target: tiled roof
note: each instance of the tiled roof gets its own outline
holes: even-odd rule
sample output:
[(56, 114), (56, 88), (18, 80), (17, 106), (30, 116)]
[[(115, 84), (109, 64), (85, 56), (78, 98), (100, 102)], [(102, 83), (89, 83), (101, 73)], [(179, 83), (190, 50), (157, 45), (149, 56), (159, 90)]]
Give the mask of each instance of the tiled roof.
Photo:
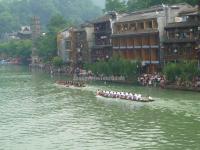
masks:
[(121, 18), (117, 21), (116, 20), (116, 24), (118, 21), (118, 23), (123, 22), (125, 22), (137, 20), (152, 19), (157, 17), (157, 16), (156, 12), (151, 12), (153, 13), (145, 13), (141, 14), (143, 13), (139, 14), (130, 14)]
[(178, 4), (166, 6), (162, 5), (158, 5), (145, 9), (138, 11), (132, 12), (132, 13), (125, 16), (121, 18), (117, 21), (115, 22), (124, 22), (133, 21), (140, 20), (149, 19), (158, 18), (156, 17), (162, 13), (159, 12), (164, 12), (164, 8), (167, 7), (171, 8), (172, 9), (178, 9), (184, 6), (187, 6), (189, 8), (194, 8), (190, 5), (185, 3), (180, 3)]
[(109, 15), (106, 15), (102, 16), (92, 21), (92, 23), (99, 23), (109, 21), (112, 17)]
[(180, 16), (189, 15), (194, 15), (198, 14), (198, 8), (196, 7), (192, 8), (189, 8), (184, 10), (179, 13)]
[(179, 22), (169, 23), (165, 28), (165, 29), (178, 28), (186, 28), (199, 26), (200, 22), (200, 21), (195, 21), (191, 22)]

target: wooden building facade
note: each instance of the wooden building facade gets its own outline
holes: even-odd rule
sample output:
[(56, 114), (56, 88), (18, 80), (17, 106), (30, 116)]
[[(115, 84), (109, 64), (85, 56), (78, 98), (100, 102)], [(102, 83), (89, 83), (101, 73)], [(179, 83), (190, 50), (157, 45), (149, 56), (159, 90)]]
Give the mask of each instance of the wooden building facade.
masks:
[(166, 34), (164, 42), (164, 59), (165, 63), (170, 62), (176, 62), (180, 60), (200, 60), (200, 13), (199, 13), (197, 8), (196, 8), (185, 11), (184, 11), (180, 13), (178, 18), (177, 19), (178, 22), (168, 24), (165, 28), (165, 34)]
[(150, 8), (139, 11), (134, 12), (123, 17), (118, 20), (114, 23), (112, 39), (113, 54), (118, 55), (126, 59), (134, 60), (138, 60), (142, 62), (142, 67), (141, 65), (142, 72), (151, 73), (159, 71), (161, 67), (163, 57), (162, 53), (162, 49), (163, 45), (162, 44), (164, 31), (164, 27), (169, 23), (173, 22), (178, 13), (187, 8), (191, 8), (193, 6), (183, 3), (180, 4), (167, 6), (154, 6)]
[(142, 68), (144, 72), (155, 72), (157, 69), (159, 64), (160, 54), (160, 43), (158, 27), (158, 23), (156, 18), (149, 16), (144, 17), (146, 18), (137, 17), (139, 16), (134, 14), (134, 15), (122, 19), (116, 22), (114, 26), (114, 34), (112, 35), (112, 39), (113, 51), (114, 55), (118, 55), (123, 58), (133, 60), (138, 60), (142, 62)]
[(86, 39), (87, 39), (86, 36), (86, 31), (82, 29), (78, 29), (74, 31), (75, 48), (73, 56), (74, 56), (73, 61), (75, 62), (76, 66), (77, 67), (82, 68), (85, 61), (86, 62), (88, 58), (88, 47)]
[(111, 12), (107, 14), (106, 15), (101, 17), (94, 21), (93, 20), (94, 30), (94, 44), (91, 52), (91, 56), (92, 62), (97, 62), (95, 61), (110, 59), (108, 58), (112, 57), (112, 45), (111, 41), (112, 29), (112, 24), (115, 19), (116, 21), (117, 15), (115, 12)]
[(73, 51), (75, 48), (75, 42), (74, 44), (75, 39), (74, 32), (75, 28), (71, 28), (73, 27), (69, 28), (68, 28), (61, 31), (57, 34), (57, 42), (58, 56), (60, 56), (63, 60), (64, 62), (69, 64), (73, 62), (73, 57), (74, 59), (73, 54), (74, 52)]
[(88, 62), (90, 61), (90, 57), (91, 41), (90, 41), (92, 37), (93, 31), (93, 26), (92, 26), (89, 24), (81, 25), (80, 28), (76, 28), (72, 27), (64, 30), (58, 33), (57, 38), (57, 44), (58, 52), (58, 56), (62, 57), (62, 58), (64, 62), (69, 64), (73, 67), (75, 68), (76, 67), (82, 68), (84, 63)]

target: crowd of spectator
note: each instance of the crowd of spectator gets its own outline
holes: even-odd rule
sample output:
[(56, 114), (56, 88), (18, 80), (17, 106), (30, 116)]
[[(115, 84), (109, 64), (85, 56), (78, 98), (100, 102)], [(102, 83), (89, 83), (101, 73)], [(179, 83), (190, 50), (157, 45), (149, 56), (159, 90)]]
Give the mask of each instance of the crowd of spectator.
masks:
[[(143, 74), (138, 77), (138, 82), (143, 86), (153, 86), (157, 87), (158, 86), (163, 87), (167, 84), (169, 84), (166, 79), (164, 75), (162, 75), (159, 73), (154, 73), (152, 74)], [(171, 84), (176, 86), (179, 87), (197, 88), (200, 88), (200, 76), (196, 76), (198, 77), (194, 77), (192, 81), (186, 81), (181, 79), (180, 77), (176, 77), (176, 78), (175, 82), (171, 83)]]
[(194, 79), (194, 87), (200, 87), (200, 76), (199, 76), (195, 78)]
[(164, 87), (166, 79), (165, 76), (158, 73), (155, 73), (151, 74), (142, 74), (142, 75), (138, 77), (138, 81), (141, 85), (146, 86), (156, 86), (154, 87), (159, 86)]
[(200, 88), (200, 77), (198, 76), (196, 77), (195, 77), (191, 80), (193, 81), (185, 81), (181, 80), (182, 79), (177, 77), (176, 80), (176, 85), (182, 87), (187, 87)]

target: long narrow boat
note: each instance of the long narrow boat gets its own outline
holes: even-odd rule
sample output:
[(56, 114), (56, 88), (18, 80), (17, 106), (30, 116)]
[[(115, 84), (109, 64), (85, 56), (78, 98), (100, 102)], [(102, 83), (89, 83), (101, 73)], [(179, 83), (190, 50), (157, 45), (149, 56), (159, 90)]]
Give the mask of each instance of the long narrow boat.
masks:
[(61, 86), (67, 88), (82, 88), (87, 86), (83, 83), (71, 81), (67, 81), (61, 80), (60, 81), (56, 81), (56, 85)]
[[(106, 91), (97, 90), (96, 96), (98, 96), (106, 98), (120, 99), (125, 100), (140, 102), (151, 102), (155, 101), (152, 97), (148, 96), (149, 97), (142, 96), (139, 94), (133, 93), (125, 94), (120, 94), (122, 93), (124, 92), (118, 92)], [(119, 94), (117, 93), (121, 93)]]

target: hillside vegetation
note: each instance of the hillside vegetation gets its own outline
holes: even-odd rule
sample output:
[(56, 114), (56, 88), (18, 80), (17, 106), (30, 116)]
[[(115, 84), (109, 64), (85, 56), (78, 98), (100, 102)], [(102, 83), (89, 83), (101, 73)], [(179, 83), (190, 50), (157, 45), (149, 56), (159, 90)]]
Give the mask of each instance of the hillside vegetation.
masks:
[(193, 5), (197, 5), (200, 1), (198, 0), (106, 0), (105, 12), (106, 11), (113, 11), (124, 12), (131, 12), (137, 10), (143, 9), (144, 8), (148, 8), (155, 5), (166, 4), (172, 4), (183, 3), (187, 3)]
[(43, 29), (45, 28), (49, 21), (52, 16), (59, 15), (63, 16), (66, 20), (70, 20), (71, 22), (78, 23), (84, 22), (84, 21), (93, 19), (101, 14), (101, 9), (94, 5), (91, 0), (1, 0), (0, 3), (0, 33), (10, 32), (16, 30), (18, 30), (21, 25), (23, 25), (30, 24), (31, 18), (32, 16), (36, 16), (40, 17)]

